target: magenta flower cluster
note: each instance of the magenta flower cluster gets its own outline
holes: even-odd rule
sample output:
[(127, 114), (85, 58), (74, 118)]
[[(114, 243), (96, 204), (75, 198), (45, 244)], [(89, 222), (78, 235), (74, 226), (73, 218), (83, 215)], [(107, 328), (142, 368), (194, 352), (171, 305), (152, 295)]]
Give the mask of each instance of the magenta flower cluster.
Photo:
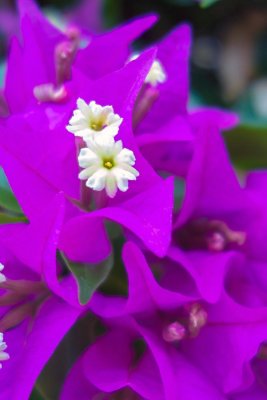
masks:
[(231, 164), (223, 140), (222, 131), (238, 124), (237, 115), (216, 108), (188, 109), (191, 32), (188, 25), (180, 25), (155, 46), (135, 53), (132, 43), (156, 22), (156, 16), (142, 17), (99, 36), (90, 35), (76, 25), (59, 30), (47, 20), (32, 0), (19, 0), (20, 35), (11, 39), (4, 86), (0, 98), (0, 164), (23, 213), (16, 221), (0, 224), (0, 363), (0, 400), (27, 400), (64, 336), (73, 351), (64, 379), (57, 384), (58, 398), (62, 400), (138, 399), (153, 400), (263, 400), (267, 398), (267, 172), (251, 172), (240, 182)]

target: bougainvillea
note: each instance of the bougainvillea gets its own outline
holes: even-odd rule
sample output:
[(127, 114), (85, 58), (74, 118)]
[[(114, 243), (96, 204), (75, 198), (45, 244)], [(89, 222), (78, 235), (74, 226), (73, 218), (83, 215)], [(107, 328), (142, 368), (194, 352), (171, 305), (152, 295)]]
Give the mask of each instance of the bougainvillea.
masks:
[(77, 25), (58, 30), (42, 14), (33, 0), (18, 0), (20, 32), (11, 42), (4, 85), (1, 96), (0, 143), (1, 186), (0, 243), (0, 364), (1, 400), (26, 400), (37, 387), (41, 398), (69, 400), (126, 399), (169, 400), (261, 400), (267, 397), (267, 298), (266, 294), (267, 172), (250, 172), (241, 182), (232, 166), (223, 142), (222, 131), (238, 124), (238, 116), (216, 108), (189, 109), (189, 62), (191, 43), (191, 28), (184, 23), (151, 48), (134, 51), (133, 41), (157, 21), (155, 16), (142, 17), (96, 37)]

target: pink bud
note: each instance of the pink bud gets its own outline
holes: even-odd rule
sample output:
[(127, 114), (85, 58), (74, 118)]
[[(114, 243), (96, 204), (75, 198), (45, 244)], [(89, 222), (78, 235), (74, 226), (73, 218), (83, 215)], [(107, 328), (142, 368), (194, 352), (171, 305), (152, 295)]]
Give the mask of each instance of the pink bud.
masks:
[(196, 303), (194, 303), (188, 308), (189, 314), (189, 320), (188, 329), (190, 333), (191, 336), (194, 337), (198, 335), (202, 327), (206, 325), (208, 317), (208, 315), (206, 311), (200, 304)]
[(224, 250), (226, 244), (225, 237), (219, 232), (213, 232), (212, 234), (208, 236), (207, 240), (207, 244), (208, 250), (212, 251), (217, 252)]
[(56, 46), (55, 53), (55, 59), (56, 71), (57, 83), (60, 85), (71, 79), (71, 72), (72, 64), (76, 55), (78, 48), (76, 41), (65, 41), (60, 43)]
[(60, 103), (66, 101), (68, 98), (68, 93), (66, 87), (63, 85), (56, 87), (52, 84), (44, 84), (42, 85), (36, 86), (33, 91), (35, 97), (38, 101), (43, 102), (47, 102)]
[(208, 225), (210, 232), (207, 238), (207, 245), (210, 250), (216, 251), (220, 251), (224, 249), (228, 244), (235, 244), (238, 246), (243, 246), (246, 240), (246, 233), (241, 231), (235, 231), (229, 228), (227, 224), (222, 221), (217, 220), (213, 220), (209, 221)]
[(176, 322), (178, 321), (174, 322), (165, 327), (163, 331), (163, 339), (167, 342), (177, 342), (181, 340), (185, 337), (186, 333), (186, 330), (184, 326), (178, 322)]

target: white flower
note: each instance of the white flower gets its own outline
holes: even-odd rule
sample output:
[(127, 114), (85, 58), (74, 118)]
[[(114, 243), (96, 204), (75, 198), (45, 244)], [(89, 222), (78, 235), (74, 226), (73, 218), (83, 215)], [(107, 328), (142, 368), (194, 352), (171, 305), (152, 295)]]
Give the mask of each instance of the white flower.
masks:
[(4, 340), (3, 335), (3, 333), (0, 333), (0, 368), (2, 368), (1, 360), (2, 361), (4, 361), (9, 359), (9, 354), (4, 351), (8, 348), (7, 347), (6, 343), (2, 340)]
[(116, 195), (118, 189), (123, 192), (128, 191), (128, 180), (135, 180), (139, 173), (133, 166), (135, 163), (135, 157), (132, 151), (123, 147), (122, 141), (115, 142), (113, 138), (108, 136), (93, 140), (93, 139), (86, 141), (87, 147), (81, 149), (78, 159), (79, 166), (84, 169), (80, 172), (79, 177), (82, 180), (86, 180), (86, 186), (96, 191), (101, 191), (105, 189), (108, 196), (112, 198)]
[[(153, 63), (145, 79), (145, 83), (148, 83), (155, 87), (160, 83), (164, 83), (167, 79), (167, 76), (162, 64), (157, 58)], [(132, 61), (138, 58), (140, 54), (136, 53), (134, 55), (133, 53), (129, 59), (131, 61)]]
[(163, 83), (166, 81), (167, 77), (163, 67), (159, 60), (155, 60), (152, 65), (150, 70), (145, 80), (146, 83), (150, 83), (154, 87), (158, 85), (158, 83)]
[(103, 135), (103, 134), (112, 136), (113, 138), (118, 132), (120, 126), (123, 120), (118, 114), (115, 114), (112, 106), (104, 106), (98, 105), (95, 101), (91, 101), (88, 105), (84, 100), (80, 98), (77, 101), (77, 106), (78, 108), (74, 111), (72, 116), (66, 129), (70, 132), (77, 136), (81, 137), (85, 140)]
[(1, 273), (2, 270), (3, 272), (4, 266), (2, 263), (0, 263), (0, 283), (2, 283), (6, 281), (6, 279), (5, 275)]

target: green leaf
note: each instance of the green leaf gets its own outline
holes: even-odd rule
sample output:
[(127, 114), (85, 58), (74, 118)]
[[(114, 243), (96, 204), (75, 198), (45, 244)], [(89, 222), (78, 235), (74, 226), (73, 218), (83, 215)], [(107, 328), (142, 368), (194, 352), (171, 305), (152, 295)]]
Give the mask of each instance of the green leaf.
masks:
[(98, 288), (107, 278), (113, 266), (113, 254), (103, 261), (99, 263), (94, 264), (84, 263), (77, 263), (69, 261), (60, 251), (59, 256), (63, 262), (72, 273), (76, 279), (79, 289), (79, 301), (81, 305), (87, 304), (93, 294)]
[(31, 400), (46, 400), (46, 398), (41, 395), (41, 394), (37, 388), (34, 388), (31, 394), (30, 399)]
[(23, 214), (21, 209), (11, 189), (5, 174), (2, 168), (0, 168), (0, 207), (1, 207), (14, 213)]
[(206, 8), (214, 4), (220, 0), (202, 0), (200, 4), (202, 8)]
[(253, 125), (246, 124), (242, 124), (231, 131), (225, 133), (225, 137), (230, 154), (232, 160), (236, 167), (245, 170), (267, 168), (267, 128)]
[[(128, 292), (128, 281), (123, 260), (122, 259), (122, 250), (125, 240), (122, 235), (116, 237), (113, 241), (113, 253), (114, 265), (111, 272), (99, 290), (107, 295), (111, 295), (127, 296)], [(114, 228), (114, 224), (113, 225)]]
[(185, 184), (184, 180), (177, 178), (175, 178), (174, 185), (174, 208), (177, 212), (180, 208), (184, 197), (185, 191)]
[(21, 222), (27, 222), (27, 218), (22, 215), (21, 216), (11, 215), (3, 213), (0, 212), (0, 225), (3, 224), (7, 224)]

